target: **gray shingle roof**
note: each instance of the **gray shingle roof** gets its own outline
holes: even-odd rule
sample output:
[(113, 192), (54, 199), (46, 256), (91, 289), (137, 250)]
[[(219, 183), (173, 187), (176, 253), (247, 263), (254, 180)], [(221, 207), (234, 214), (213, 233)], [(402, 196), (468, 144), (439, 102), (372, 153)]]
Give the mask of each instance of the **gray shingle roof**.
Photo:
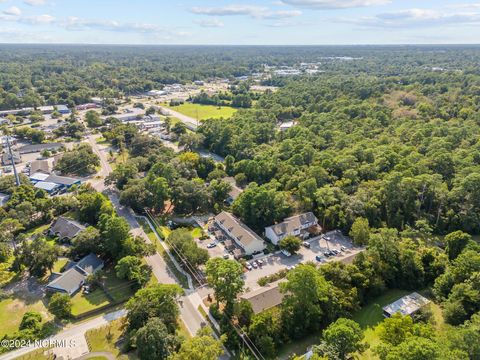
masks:
[(94, 254), (92, 253), (83, 258), (77, 263), (76, 267), (80, 268), (82, 271), (88, 274), (91, 274), (95, 272), (100, 268), (103, 267), (103, 261)]
[(71, 219), (66, 218), (61, 216), (61, 217), (57, 218), (50, 228), (50, 233), (56, 235), (61, 239), (71, 239), (77, 235), (80, 232), (86, 228), (76, 221)]
[(55, 150), (59, 149), (64, 146), (63, 145), (62, 143), (46, 143), (42, 144), (36, 144), (26, 145), (20, 148), (19, 150), (20, 154), (30, 153), (35, 152), (40, 152), (46, 150)]
[(54, 279), (47, 285), (47, 288), (54, 291), (64, 292), (71, 295), (80, 289), (89, 275), (94, 273), (103, 267), (103, 261), (94, 254), (92, 253), (83, 258), (76, 264)]
[(303, 214), (297, 215), (284, 219), (284, 221), (278, 224), (276, 224), (266, 228), (271, 228), (277, 236), (284, 234), (288, 234), (293, 233), (294, 230), (299, 229), (303, 225), (309, 223), (316, 223), (317, 219), (312, 212), (308, 212)]
[(86, 278), (86, 277), (82, 271), (76, 267), (73, 267), (65, 272), (60, 276), (47, 285), (48, 289), (64, 292), (71, 295), (77, 291), (83, 284)]
[(244, 224), (238, 219), (231, 214), (227, 212), (223, 211), (215, 217), (215, 221), (219, 224), (221, 224), (224, 228), (228, 230), (228, 234), (236, 238), (238, 241), (247, 246), (254, 241), (258, 241), (263, 242), (263, 240), (246, 225)]

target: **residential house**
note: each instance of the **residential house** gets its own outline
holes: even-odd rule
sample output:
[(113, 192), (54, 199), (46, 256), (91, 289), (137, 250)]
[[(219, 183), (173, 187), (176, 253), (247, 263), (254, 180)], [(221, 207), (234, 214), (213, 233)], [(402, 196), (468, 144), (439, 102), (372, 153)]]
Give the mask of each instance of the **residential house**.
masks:
[(95, 273), (103, 268), (104, 262), (94, 254), (92, 253), (83, 258), (77, 263), (65, 272), (60, 274), (53, 274), (54, 276), (53, 280), (46, 286), (47, 291), (65, 293), (71, 296), (79, 290), (84, 284), (88, 276)]
[(256, 314), (274, 307), (280, 305), (283, 299), (284, 295), (280, 290), (279, 284), (285, 281), (285, 279), (281, 279), (258, 289), (242, 295), (241, 294), (240, 298), (249, 302), (251, 305), (253, 312)]
[(305, 238), (311, 233), (307, 230), (310, 230), (315, 232), (319, 232), (318, 220), (312, 212), (308, 212), (303, 214), (297, 215), (287, 218), (283, 222), (265, 228), (265, 237), (269, 239), (273, 244), (277, 245), (281, 239), (287, 236), (292, 235), (297, 236), (301, 238)]
[(404, 316), (408, 315), (412, 315), (416, 313), (426, 305), (430, 303), (430, 300), (415, 292), (413, 292), (388, 305), (383, 308), (383, 316), (389, 318), (397, 312)]
[(230, 213), (223, 211), (215, 217), (215, 224), (226, 233), (228, 237), (232, 239), (242, 250), (247, 255), (251, 255), (256, 252), (260, 252), (264, 250), (266, 246), (264, 241), (246, 225)]
[(76, 221), (62, 216), (60, 216), (53, 222), (49, 230), (49, 234), (52, 236), (57, 236), (61, 240), (70, 240), (73, 238), (86, 228)]

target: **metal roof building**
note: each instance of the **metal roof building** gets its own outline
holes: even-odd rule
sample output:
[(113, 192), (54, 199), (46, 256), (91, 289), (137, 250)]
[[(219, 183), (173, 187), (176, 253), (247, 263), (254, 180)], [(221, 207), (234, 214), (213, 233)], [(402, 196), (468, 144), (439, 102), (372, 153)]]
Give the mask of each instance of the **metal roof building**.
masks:
[(388, 305), (383, 308), (383, 315), (386, 317), (390, 317), (396, 313), (400, 313), (404, 316), (413, 314), (420, 310), (421, 308), (430, 303), (430, 300), (415, 292), (414, 293), (407, 295), (392, 303)]

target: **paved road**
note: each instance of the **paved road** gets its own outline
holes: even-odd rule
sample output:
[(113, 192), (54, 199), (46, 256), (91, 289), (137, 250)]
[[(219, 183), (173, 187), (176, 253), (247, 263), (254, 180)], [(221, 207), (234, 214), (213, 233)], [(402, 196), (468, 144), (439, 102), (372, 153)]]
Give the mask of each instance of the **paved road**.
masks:
[[(141, 236), (147, 243), (151, 243), (151, 241), (138, 222), (130, 208), (123, 206), (119, 203), (119, 198), (117, 192), (109, 188), (106, 188), (104, 184), (94, 180), (92, 184), (97, 190), (105, 192), (109, 197), (118, 214), (126, 219), (131, 228), (131, 233), (135, 236)], [(200, 328), (203, 320), (201, 315), (193, 304), (188, 296), (185, 296), (180, 299), (180, 304), (183, 304), (180, 309), (182, 320), (193, 337)], [(157, 252), (153, 255), (145, 258), (148, 264), (152, 267), (152, 271), (158, 282), (164, 284), (174, 284), (178, 282), (174, 275), (170, 270), (163, 258)], [(102, 169), (99, 173), (103, 178), (113, 170), (107, 160), (105, 152), (101, 150), (95, 140), (93, 135), (88, 138), (94, 152), (99, 156)]]
[[(47, 338), (51, 344), (60, 342), (67, 346), (54, 348), (51, 351), (56, 354), (59, 359), (61, 355), (66, 359), (75, 359), (89, 352), (88, 346), (85, 339), (85, 333), (89, 330), (103, 327), (112, 321), (120, 318), (126, 315), (126, 310), (122, 309), (93, 319), (71, 327), (51, 337)], [(11, 360), (40, 348), (40, 347), (31, 346), (16, 350), (0, 355), (0, 360)]]
[(198, 127), (197, 123), (198, 123), (197, 119), (195, 119), (173, 110), (172, 109), (157, 105), (151, 105), (158, 110), (161, 110), (163, 114), (177, 118), (183, 122), (190, 130), (195, 131)]

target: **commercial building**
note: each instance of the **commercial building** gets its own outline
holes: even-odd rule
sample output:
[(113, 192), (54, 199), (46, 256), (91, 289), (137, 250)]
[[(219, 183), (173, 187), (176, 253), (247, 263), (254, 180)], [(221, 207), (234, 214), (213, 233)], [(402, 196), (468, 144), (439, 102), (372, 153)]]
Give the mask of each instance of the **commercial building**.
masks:
[(61, 143), (45, 143), (41, 144), (36, 144), (26, 145), (19, 148), (19, 153), (21, 154), (25, 154), (38, 152), (49, 151), (57, 151), (64, 147), (65, 146)]
[(233, 240), (242, 250), (245, 255), (251, 255), (254, 253), (263, 251), (266, 246), (264, 241), (246, 225), (230, 213), (223, 211), (215, 217), (215, 222), (217, 226), (225, 232), (227, 236)]
[(426, 305), (430, 303), (430, 300), (415, 292), (401, 298), (398, 300), (384, 307), (383, 308), (383, 315), (388, 318), (395, 314), (395, 313), (399, 313), (404, 316), (409, 315), (413, 315)]

